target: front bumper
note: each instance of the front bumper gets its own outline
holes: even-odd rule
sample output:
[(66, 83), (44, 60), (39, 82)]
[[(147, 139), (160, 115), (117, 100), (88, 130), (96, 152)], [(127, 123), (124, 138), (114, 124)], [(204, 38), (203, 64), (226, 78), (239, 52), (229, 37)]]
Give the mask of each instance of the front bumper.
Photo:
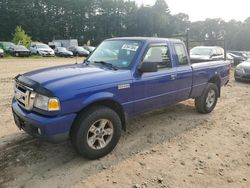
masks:
[(32, 54), (30, 52), (22, 51), (16, 51), (12, 53), (14, 54), (13, 55), (16, 56), (15, 54), (18, 54), (19, 57), (28, 57)]
[(54, 57), (56, 55), (54, 53), (50, 52), (39, 52), (40, 55), (44, 57)]
[(42, 116), (25, 110), (21, 108), (15, 100), (13, 100), (12, 105), (12, 109), (15, 122), (18, 127), (18, 128), (23, 130), (30, 135), (37, 138), (48, 141), (54, 142), (58, 142), (66, 140), (69, 138), (70, 129), (76, 116), (76, 114), (71, 114), (62, 116), (50, 117)]

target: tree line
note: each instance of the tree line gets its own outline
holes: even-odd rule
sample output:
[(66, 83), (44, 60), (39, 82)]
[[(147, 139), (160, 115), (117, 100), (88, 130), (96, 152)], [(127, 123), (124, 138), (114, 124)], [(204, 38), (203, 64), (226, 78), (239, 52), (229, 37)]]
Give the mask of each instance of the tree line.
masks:
[(81, 44), (91, 40), (91, 44), (96, 45), (106, 38), (125, 36), (169, 37), (175, 35), (185, 34), (186, 29), (190, 27), (190, 36), (192, 40), (211, 40), (225, 38), (228, 49), (235, 50), (246, 50), (250, 51), (250, 17), (243, 22), (232, 20), (228, 22), (221, 19), (207, 19), (204, 21), (190, 22), (188, 14), (180, 13), (173, 16), (165, 0), (156, 0), (154, 5), (150, 6), (139, 6), (132, 0), (21, 0), (0, 0), (0, 41), (8, 41), (12, 40), (14, 31), (17, 26), (21, 26), (25, 30), (27, 34), (31, 36), (33, 41), (37, 41), (48, 42), (54, 39), (78, 39)]

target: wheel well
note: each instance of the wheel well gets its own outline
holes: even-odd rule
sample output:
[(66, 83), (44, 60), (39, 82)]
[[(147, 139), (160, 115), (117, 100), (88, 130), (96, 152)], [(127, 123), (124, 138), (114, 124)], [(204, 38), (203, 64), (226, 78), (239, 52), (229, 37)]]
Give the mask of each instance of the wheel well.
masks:
[(126, 117), (122, 106), (118, 103), (112, 100), (99, 100), (101, 101), (96, 101), (90, 104), (85, 107), (79, 112), (78, 111), (78, 115), (84, 111), (87, 111), (90, 107), (97, 106), (105, 106), (112, 109), (113, 110), (118, 114), (121, 120), (122, 124), (122, 128), (125, 132), (126, 130)]
[(215, 76), (213, 77), (207, 82), (216, 84), (217, 87), (219, 92), (219, 96), (220, 98), (221, 90), (221, 81), (219, 77), (217, 76)]

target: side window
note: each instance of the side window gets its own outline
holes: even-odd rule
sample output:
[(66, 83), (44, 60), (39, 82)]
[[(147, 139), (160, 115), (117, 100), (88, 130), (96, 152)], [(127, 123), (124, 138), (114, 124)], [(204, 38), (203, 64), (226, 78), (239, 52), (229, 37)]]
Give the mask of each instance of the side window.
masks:
[(158, 69), (168, 68), (172, 68), (172, 64), (169, 55), (169, 50), (167, 46), (154, 46), (149, 48), (143, 60), (143, 62), (152, 62), (157, 63), (158, 67)]
[(216, 55), (219, 55), (217, 56), (221, 55), (221, 52), (219, 48), (217, 48), (217, 50), (215, 51), (217, 51)]
[(213, 51), (213, 55), (216, 56), (217, 56), (218, 52), (217, 49), (214, 49)]
[(183, 66), (188, 65), (188, 59), (187, 54), (185, 48), (183, 44), (175, 44), (174, 47), (175, 45), (175, 49), (179, 64), (179, 66)]
[(224, 49), (222, 48), (220, 48), (220, 54), (223, 55), (224, 55)]

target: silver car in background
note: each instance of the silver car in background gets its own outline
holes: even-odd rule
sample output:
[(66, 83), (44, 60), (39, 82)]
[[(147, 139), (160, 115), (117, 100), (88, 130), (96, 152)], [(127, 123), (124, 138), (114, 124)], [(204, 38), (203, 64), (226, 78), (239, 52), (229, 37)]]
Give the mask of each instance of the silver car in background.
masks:
[(236, 66), (234, 76), (236, 81), (250, 81), (250, 59), (247, 59), (249, 60), (243, 62)]
[(223, 60), (224, 58), (224, 49), (220, 47), (216, 46), (199, 46), (192, 48), (190, 51), (190, 58), (192, 63), (195, 63), (205, 61), (212, 61)]
[(4, 50), (0, 48), (0, 57), (4, 57)]
[(42, 43), (34, 42), (36, 43), (32, 42), (34, 43), (31, 43), (30, 48), (31, 53), (34, 54), (44, 56), (55, 56), (54, 50), (47, 45)]

